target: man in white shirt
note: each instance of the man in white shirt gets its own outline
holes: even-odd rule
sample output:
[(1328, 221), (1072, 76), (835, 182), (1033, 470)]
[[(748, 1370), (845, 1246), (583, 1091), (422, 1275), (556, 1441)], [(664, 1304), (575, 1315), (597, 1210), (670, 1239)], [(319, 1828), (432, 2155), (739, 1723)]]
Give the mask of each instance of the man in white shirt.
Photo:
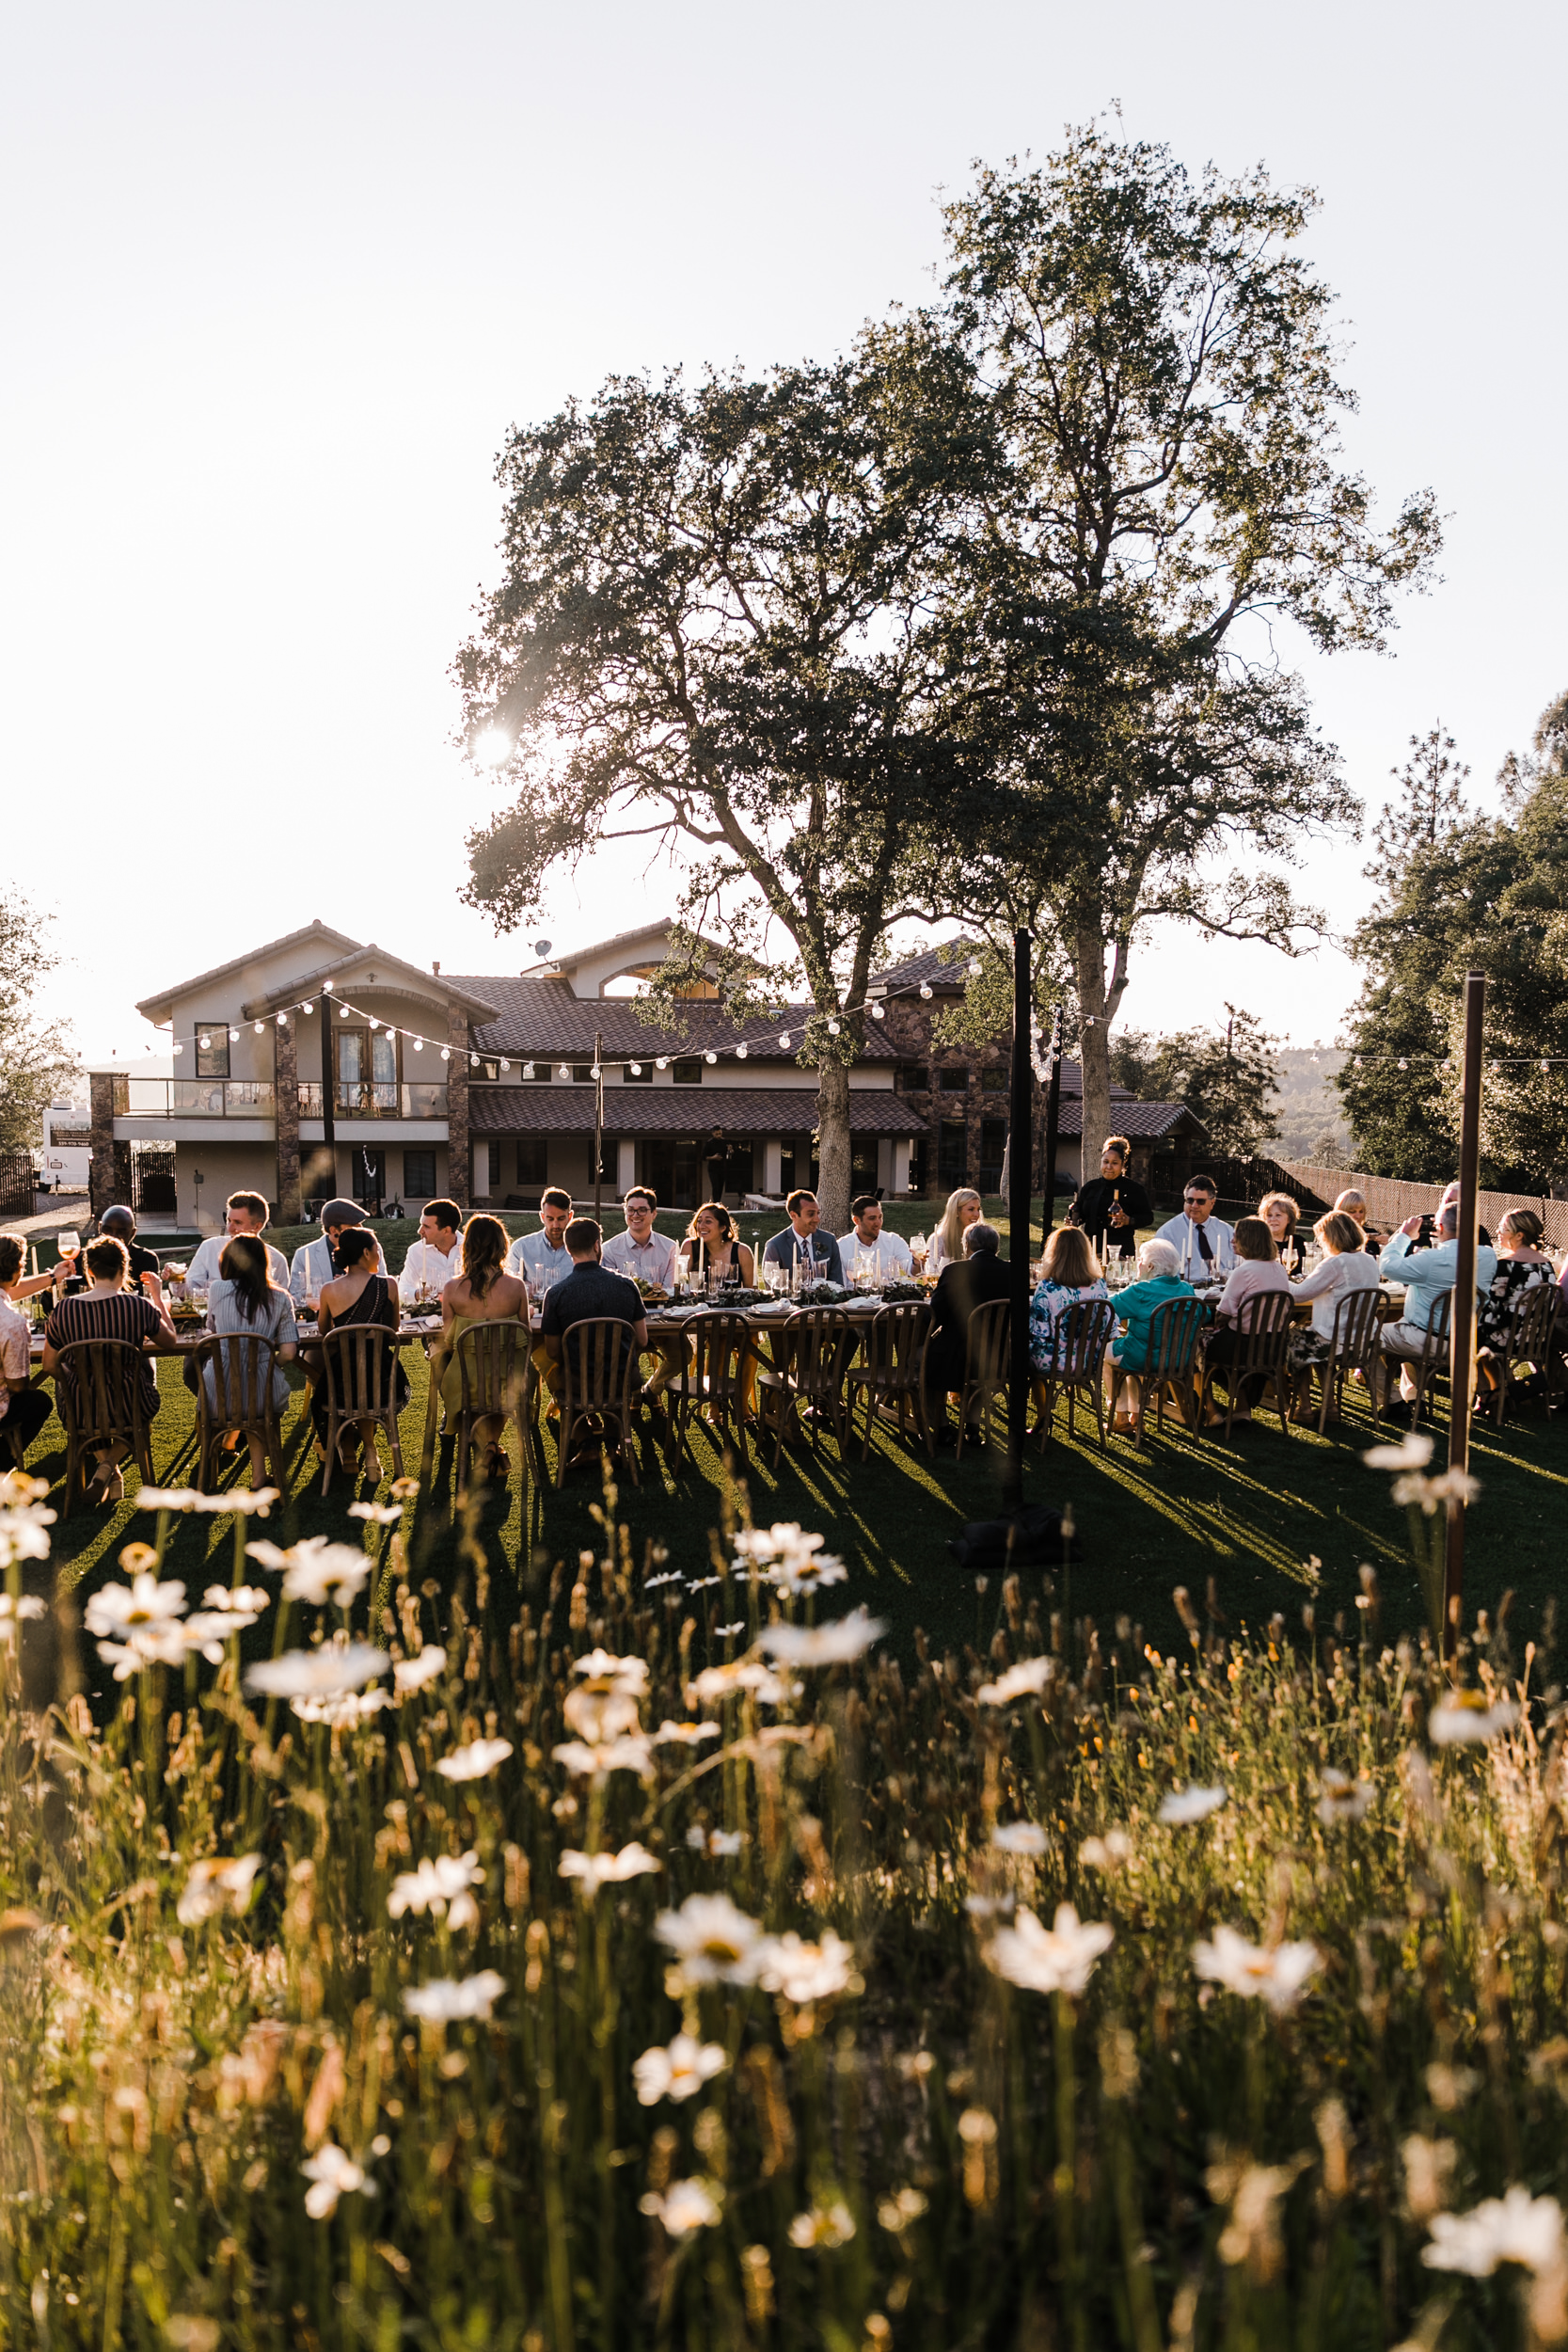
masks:
[[(240, 1235), (262, 1236), (269, 1220), (269, 1205), (263, 1197), (252, 1191), (240, 1191), (229, 1197), (226, 1205), (226, 1234), (210, 1236), (201, 1242), (189, 1263), (186, 1277), (187, 1288), (208, 1288), (220, 1278), (220, 1258), (227, 1239)], [(277, 1286), (290, 1287), (290, 1266), (281, 1250), (267, 1243), (266, 1251), (270, 1277)]]
[(398, 1280), (399, 1295), (404, 1302), (416, 1300), (422, 1287), (427, 1295), (437, 1296), (447, 1284), (460, 1274), (462, 1264), (461, 1211), (455, 1202), (444, 1198), (427, 1201), (420, 1218), (419, 1237), (410, 1247)]
[[(289, 1270), (288, 1285), (296, 1302), (318, 1298), (324, 1286), (334, 1279), (333, 1252), (340, 1235), (346, 1229), (366, 1223), (364, 1213), (358, 1204), (339, 1198), (326, 1202), (321, 1211), (322, 1237), (296, 1249)], [(384, 1278), (389, 1276), (385, 1258), (377, 1241), (375, 1271)]]
[(635, 1186), (625, 1196), (623, 1206), (626, 1231), (610, 1238), (603, 1245), (602, 1263), (605, 1268), (626, 1278), (672, 1291), (678, 1254), (678, 1243), (655, 1230), (656, 1195), (646, 1187)]
[(882, 1205), (874, 1194), (863, 1194), (851, 1201), (852, 1231), (839, 1239), (840, 1256), (847, 1278), (870, 1259), (879, 1283), (912, 1274), (912, 1261), (909, 1245), (899, 1234), (884, 1229)]
[(541, 1196), (541, 1232), (517, 1238), (509, 1252), (506, 1263), (507, 1272), (527, 1281), (531, 1292), (537, 1292), (542, 1282), (552, 1282), (571, 1274), (573, 1262), (562, 1238), (573, 1215), (570, 1195), (560, 1187), (550, 1187)]
[(1190, 1282), (1200, 1283), (1212, 1278), (1227, 1277), (1236, 1264), (1232, 1227), (1212, 1216), (1218, 1191), (1212, 1178), (1198, 1173), (1190, 1179), (1184, 1191), (1184, 1210), (1159, 1229), (1158, 1237), (1170, 1243), (1178, 1252), (1180, 1276)]

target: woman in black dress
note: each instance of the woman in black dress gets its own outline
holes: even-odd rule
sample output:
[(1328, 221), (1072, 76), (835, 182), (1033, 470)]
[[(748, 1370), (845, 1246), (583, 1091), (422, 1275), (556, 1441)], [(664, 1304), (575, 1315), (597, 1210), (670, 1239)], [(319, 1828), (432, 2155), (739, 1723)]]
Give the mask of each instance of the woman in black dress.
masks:
[(1131, 1157), (1130, 1139), (1117, 1135), (1105, 1140), (1101, 1156), (1101, 1176), (1082, 1185), (1068, 1208), (1067, 1219), (1085, 1232), (1101, 1259), (1110, 1256), (1131, 1259), (1135, 1256), (1138, 1230), (1153, 1223), (1153, 1207), (1144, 1187), (1126, 1173)]
[[(320, 1293), (319, 1326), (323, 1337), (330, 1330), (356, 1325), (378, 1326), (395, 1334), (399, 1327), (401, 1310), (395, 1284), (376, 1272), (377, 1241), (368, 1227), (353, 1227), (341, 1233), (336, 1253), (340, 1270)], [(324, 1454), (329, 1417), (325, 1377), (311, 1389), (311, 1414), (318, 1446)], [(366, 1431), (356, 1427), (341, 1430), (339, 1444), (340, 1464), (351, 1473), (356, 1466), (358, 1445)], [(409, 1391), (406, 1375), (394, 1351), (388, 1351), (388, 1366), (398, 1410), (406, 1404)], [(367, 1454), (373, 1449), (367, 1439)]]

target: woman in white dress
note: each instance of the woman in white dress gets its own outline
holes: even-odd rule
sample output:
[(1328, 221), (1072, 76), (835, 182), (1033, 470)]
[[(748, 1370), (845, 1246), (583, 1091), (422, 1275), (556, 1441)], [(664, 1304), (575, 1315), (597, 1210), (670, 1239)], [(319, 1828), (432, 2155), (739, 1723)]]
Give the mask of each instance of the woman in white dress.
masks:
[(944, 1266), (960, 1262), (963, 1257), (962, 1236), (966, 1229), (981, 1219), (983, 1203), (979, 1193), (970, 1187), (959, 1187), (950, 1194), (942, 1218), (932, 1235), (924, 1270), (927, 1274), (939, 1274)]

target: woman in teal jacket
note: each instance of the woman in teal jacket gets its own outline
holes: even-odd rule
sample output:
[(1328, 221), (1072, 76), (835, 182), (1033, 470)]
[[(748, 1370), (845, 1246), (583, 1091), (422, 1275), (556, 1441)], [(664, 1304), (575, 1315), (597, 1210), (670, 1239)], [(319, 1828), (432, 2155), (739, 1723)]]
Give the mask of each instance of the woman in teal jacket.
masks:
[[(1140, 1246), (1136, 1260), (1140, 1279), (1116, 1295), (1114, 1305), (1128, 1329), (1117, 1340), (1106, 1363), (1107, 1387), (1113, 1385), (1112, 1368), (1137, 1375), (1148, 1368), (1151, 1319), (1160, 1307), (1174, 1299), (1191, 1298), (1193, 1287), (1179, 1276), (1180, 1256), (1171, 1244), (1154, 1237)], [(1135, 1412), (1140, 1399), (1136, 1379), (1123, 1389), (1115, 1426), (1124, 1434), (1131, 1434), (1136, 1427)], [(1126, 1408), (1130, 1394), (1132, 1410)]]

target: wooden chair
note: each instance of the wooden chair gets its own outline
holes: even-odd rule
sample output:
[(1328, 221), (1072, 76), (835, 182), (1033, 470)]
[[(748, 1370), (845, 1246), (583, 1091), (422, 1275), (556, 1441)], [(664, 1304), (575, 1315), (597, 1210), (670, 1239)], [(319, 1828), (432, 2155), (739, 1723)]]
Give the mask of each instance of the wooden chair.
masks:
[(1380, 1293), (1375, 1285), (1339, 1299), (1335, 1311), (1328, 1356), (1310, 1369), (1318, 1375), (1322, 1391), (1318, 1421), (1318, 1434), (1324, 1435), (1331, 1404), (1337, 1419), (1342, 1415), (1344, 1382), (1358, 1370), (1367, 1387), (1374, 1433), (1379, 1429), (1382, 1410), (1377, 1383), (1380, 1328)]
[(755, 1344), (742, 1314), (721, 1308), (693, 1314), (681, 1328), (683, 1356), (681, 1368), (667, 1380), (661, 1392), (670, 1411), (670, 1457), (689, 1451), (689, 1423), (694, 1413), (706, 1409), (717, 1430), (732, 1436), (742, 1460), (746, 1457), (749, 1388)]
[(935, 1439), (927, 1410), (923, 1383), (925, 1357), (931, 1318), (929, 1304), (912, 1301), (882, 1306), (876, 1311), (863, 1331), (863, 1360), (850, 1369), (847, 1376), (850, 1396), (847, 1418), (852, 1434), (856, 1394), (863, 1396), (866, 1410), (862, 1460), (868, 1456), (873, 1422), (878, 1411), (885, 1407), (895, 1410), (900, 1436), (908, 1434), (912, 1414), (914, 1428), (924, 1440), (928, 1456), (934, 1458)]
[[(1242, 1302), (1233, 1326), (1239, 1344), (1233, 1359), (1214, 1368), (1224, 1370), (1227, 1384), (1227, 1404), (1225, 1419), (1225, 1438), (1228, 1442), (1238, 1404), (1248, 1382), (1272, 1381), (1282, 1429), (1289, 1434), (1291, 1385), (1288, 1369), (1291, 1315), (1293, 1302), (1288, 1290), (1255, 1294)], [(1205, 1390), (1209, 1384), (1209, 1369), (1205, 1369)]]
[(960, 1460), (971, 1412), (978, 1406), (981, 1423), (981, 1443), (990, 1444), (992, 1403), (1006, 1390), (1010, 1327), (1010, 1301), (1003, 1299), (985, 1302), (973, 1311), (966, 1327), (965, 1371), (960, 1398), (955, 1458)]
[(1115, 1305), (1108, 1301), (1086, 1300), (1073, 1305), (1056, 1326), (1054, 1366), (1049, 1373), (1036, 1369), (1032, 1375), (1039, 1449), (1043, 1453), (1051, 1436), (1058, 1390), (1067, 1393), (1069, 1440), (1075, 1438), (1075, 1406), (1078, 1395), (1086, 1391), (1096, 1415), (1101, 1451), (1108, 1443), (1101, 1375), (1102, 1359), (1115, 1336), (1117, 1320)]
[(1502, 1425), (1508, 1396), (1515, 1379), (1515, 1367), (1523, 1365), (1542, 1375), (1548, 1422), (1555, 1408), (1550, 1359), (1560, 1294), (1556, 1281), (1549, 1280), (1521, 1292), (1513, 1304), (1508, 1337), (1502, 1349), (1489, 1352), (1488, 1360), (1498, 1383), (1489, 1401), (1497, 1428)]
[(776, 1439), (772, 1469), (778, 1470), (785, 1436), (797, 1428), (800, 1408), (804, 1405), (818, 1416), (812, 1428), (814, 1450), (818, 1444), (820, 1417), (830, 1419), (843, 1454), (847, 1442), (845, 1376), (858, 1335), (844, 1309), (830, 1307), (797, 1310), (777, 1327), (774, 1338), (774, 1363), (760, 1372), (758, 1382), (759, 1417), (765, 1429), (772, 1424)]
[(433, 1466), (444, 1374), (455, 1362), (460, 1381), (456, 1458), (462, 1483), (467, 1483), (477, 1422), (488, 1419), (515, 1422), (525, 1480), (531, 1450), (539, 1470), (543, 1468), (542, 1449), (534, 1410), (536, 1378), (531, 1355), (531, 1335), (526, 1324), (515, 1319), (467, 1323), (451, 1351), (432, 1350), (425, 1428), (421, 1457), (421, 1478), (428, 1483)]
[(1114, 1418), (1122, 1384), (1132, 1378), (1139, 1383), (1139, 1406), (1135, 1417), (1134, 1444), (1141, 1448), (1149, 1396), (1154, 1398), (1157, 1435), (1164, 1435), (1164, 1414), (1168, 1391), (1186, 1404), (1195, 1431), (1201, 1425), (1198, 1359), (1206, 1314), (1199, 1299), (1170, 1299), (1155, 1310), (1148, 1324), (1148, 1368), (1140, 1372), (1114, 1365), (1110, 1412)]
[(639, 1388), (637, 1350), (629, 1325), (616, 1317), (592, 1317), (570, 1324), (562, 1335), (556, 1486), (563, 1486), (574, 1430), (585, 1420), (594, 1420), (612, 1442), (626, 1463), (634, 1484), (641, 1485), (633, 1438), (632, 1413)]
[(71, 1343), (61, 1349), (55, 1382), (55, 1407), (66, 1428), (68, 1447), (63, 1518), (69, 1518), (80, 1486), (86, 1493), (99, 1447), (113, 1447), (119, 1454), (131, 1454), (146, 1484), (153, 1481), (150, 1446), (150, 1423), (140, 1386), (144, 1351), (125, 1341), (100, 1340)]
[(1428, 1391), (1436, 1378), (1449, 1374), (1452, 1292), (1444, 1292), (1433, 1302), (1424, 1352), (1418, 1358), (1383, 1357), (1382, 1360), (1391, 1383), (1400, 1365), (1409, 1368), (1416, 1391), (1411, 1408), (1413, 1424), (1418, 1421), (1427, 1400)]
[[(282, 1447), (277, 1411), (273, 1400), (276, 1351), (273, 1340), (257, 1332), (204, 1337), (195, 1350), (198, 1411), (196, 1486), (198, 1491), (211, 1492), (217, 1488), (225, 1438), (232, 1434), (246, 1441), (255, 1436), (261, 1443), (271, 1483), (283, 1491)], [(206, 1373), (212, 1371), (214, 1393), (210, 1400)]]
[(373, 1429), (380, 1428), (388, 1438), (395, 1477), (404, 1475), (399, 1432), (396, 1389), (397, 1352), (391, 1333), (384, 1326), (358, 1324), (329, 1329), (320, 1340), (328, 1417), (322, 1495), (328, 1493), (341, 1437), (348, 1427), (360, 1426), (369, 1454), (374, 1451)]

